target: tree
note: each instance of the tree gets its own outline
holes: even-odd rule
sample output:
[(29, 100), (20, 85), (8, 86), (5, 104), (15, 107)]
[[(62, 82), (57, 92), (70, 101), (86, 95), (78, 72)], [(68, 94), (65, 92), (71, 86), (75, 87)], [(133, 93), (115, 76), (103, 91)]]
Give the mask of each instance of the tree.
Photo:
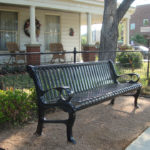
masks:
[[(116, 51), (117, 47), (118, 33), (118, 27), (119, 23), (129, 8), (130, 6), (135, 0), (123, 0), (121, 4), (117, 7), (117, 0), (104, 0), (104, 8), (103, 21), (101, 33), (100, 47), (99, 60), (106, 60), (110, 59), (114, 61), (116, 56), (116, 53), (112, 51)], [(107, 50), (107, 54), (106, 52)]]

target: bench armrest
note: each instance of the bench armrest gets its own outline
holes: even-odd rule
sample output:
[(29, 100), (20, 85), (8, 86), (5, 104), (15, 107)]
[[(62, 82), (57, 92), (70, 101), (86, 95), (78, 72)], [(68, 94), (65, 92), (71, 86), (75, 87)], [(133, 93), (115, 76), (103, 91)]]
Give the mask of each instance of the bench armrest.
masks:
[[(54, 89), (58, 91), (59, 91), (60, 95), (60, 100), (63, 100), (69, 102), (73, 96), (74, 95), (74, 91), (71, 90), (69, 86), (62, 86), (53, 88)], [(68, 96), (67, 99), (64, 98), (62, 94), (63, 90), (65, 90)]]
[[(127, 82), (132, 83), (137, 83), (139, 81), (140, 77), (138, 74), (132, 73), (128, 73), (130, 74), (125, 74), (117, 76), (117, 79), (125, 76), (130, 76), (131, 78), (131, 80)], [(133, 80), (132, 79), (133, 76), (136, 76), (137, 79), (135, 81)]]

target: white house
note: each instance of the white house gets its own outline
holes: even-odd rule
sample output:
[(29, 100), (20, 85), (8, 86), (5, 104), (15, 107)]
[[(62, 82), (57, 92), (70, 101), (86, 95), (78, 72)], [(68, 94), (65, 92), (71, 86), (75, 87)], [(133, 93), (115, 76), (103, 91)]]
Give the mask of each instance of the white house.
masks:
[[(87, 24), (87, 44), (93, 44), (91, 39), (92, 35), (91, 26), (93, 24), (98, 24), (102, 23), (102, 18), (103, 14), (104, 4), (103, 0), (0, 0), (0, 53), (7, 52), (6, 43), (10, 41), (18, 43), (21, 50), (26, 50), (27, 45), (31, 47), (34, 46), (40, 47), (40, 52), (49, 52), (49, 44), (54, 43), (61, 42), (65, 50), (72, 51), (74, 47), (81, 51), (81, 33), (80, 29), (81, 25)], [(124, 43), (129, 43), (129, 22), (130, 16), (133, 12), (132, 7), (126, 14), (123, 20), (126, 25), (126, 29), (124, 33)], [(30, 34), (30, 37), (25, 34)], [(72, 59), (69, 56), (68, 59)], [(30, 25), (29, 23), (30, 18)]]

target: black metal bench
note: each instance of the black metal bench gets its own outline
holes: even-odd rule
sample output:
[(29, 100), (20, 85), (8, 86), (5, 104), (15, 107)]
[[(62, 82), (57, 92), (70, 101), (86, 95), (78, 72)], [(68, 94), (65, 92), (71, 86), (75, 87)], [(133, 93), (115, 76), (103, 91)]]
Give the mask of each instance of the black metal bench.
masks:
[[(131, 73), (127, 75), (132, 78), (128, 82), (122, 83), (118, 83), (118, 78), (123, 77), (117, 75), (112, 62), (110, 61), (105, 61), (101, 62), (84, 63), (70, 64), (59, 64), (35, 66), (28, 65), (27, 69), (31, 77), (33, 78), (35, 85), (38, 98), (38, 116), (39, 116), (37, 129), (36, 132), (37, 135), (41, 135), (43, 126), (43, 123), (64, 123), (67, 127), (67, 138), (69, 142), (76, 143), (73, 137), (72, 133), (72, 129), (75, 119), (75, 112), (86, 108), (96, 104), (101, 103), (108, 100), (111, 100), (110, 104), (114, 104), (115, 97), (121, 95), (134, 91), (132, 95), (135, 99), (134, 104), (135, 107), (138, 107), (137, 102), (138, 97), (140, 93), (141, 85), (142, 84), (138, 83), (139, 77), (137, 74)], [(69, 118), (66, 120), (48, 120), (44, 119), (44, 114), (45, 110), (52, 107), (58, 107), (69, 114)], [(131, 80), (136, 77), (136, 80)]]

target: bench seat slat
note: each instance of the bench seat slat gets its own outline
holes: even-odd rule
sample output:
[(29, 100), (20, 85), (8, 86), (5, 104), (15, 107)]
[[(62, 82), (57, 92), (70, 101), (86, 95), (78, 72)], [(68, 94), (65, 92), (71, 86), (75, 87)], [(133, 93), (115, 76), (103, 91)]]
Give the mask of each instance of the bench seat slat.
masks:
[(124, 83), (126, 84), (110, 84), (97, 88), (86, 91), (75, 95), (74, 96), (71, 101), (71, 104), (75, 107), (76, 111), (79, 110), (83, 109), (84, 108), (89, 107), (89, 105), (93, 104), (104, 102), (105, 100), (112, 99), (112, 98), (129, 92), (130, 90), (130, 92), (136, 90), (136, 89), (141, 87), (141, 85), (140, 83), (136, 84)]

